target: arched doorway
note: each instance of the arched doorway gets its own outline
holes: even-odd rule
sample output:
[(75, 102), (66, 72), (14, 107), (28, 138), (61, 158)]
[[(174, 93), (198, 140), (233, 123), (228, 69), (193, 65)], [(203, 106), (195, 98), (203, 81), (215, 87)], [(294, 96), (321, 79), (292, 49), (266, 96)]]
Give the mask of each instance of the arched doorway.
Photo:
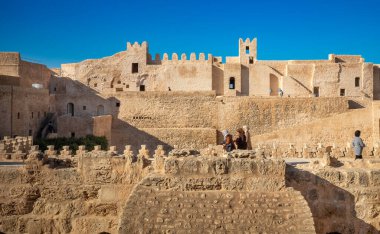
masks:
[(70, 116), (74, 116), (74, 104), (72, 103), (68, 103), (67, 106), (67, 114), (72, 115)]
[(279, 86), (279, 81), (278, 77), (273, 74), (270, 74), (270, 96), (278, 96)]
[(98, 105), (97, 108), (97, 115), (99, 116), (100, 115), (104, 115), (104, 106), (102, 105)]

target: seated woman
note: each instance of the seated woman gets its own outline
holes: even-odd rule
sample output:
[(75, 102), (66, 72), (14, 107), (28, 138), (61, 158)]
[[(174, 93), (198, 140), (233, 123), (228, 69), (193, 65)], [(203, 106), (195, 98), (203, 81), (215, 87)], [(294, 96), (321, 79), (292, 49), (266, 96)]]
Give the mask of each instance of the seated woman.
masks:
[(235, 141), (236, 147), (237, 149), (241, 149), (246, 150), (247, 148), (247, 139), (244, 132), (242, 128), (238, 128), (240, 129), (237, 129), (237, 134), (236, 138), (237, 137)]
[(224, 151), (225, 149), (228, 153), (229, 152), (233, 150), (236, 149), (235, 146), (234, 142), (233, 141), (232, 135), (231, 134), (227, 134), (223, 145)]

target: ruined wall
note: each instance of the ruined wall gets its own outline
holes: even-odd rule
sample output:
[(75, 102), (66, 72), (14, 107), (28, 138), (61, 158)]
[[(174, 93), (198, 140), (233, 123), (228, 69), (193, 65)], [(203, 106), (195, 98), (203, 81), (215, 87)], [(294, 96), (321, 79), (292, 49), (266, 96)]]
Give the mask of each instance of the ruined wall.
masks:
[[(130, 146), (126, 147), (123, 155), (116, 155), (112, 146), (109, 151), (100, 151), (100, 145), (90, 152), (84, 151), (84, 146), (80, 146), (74, 157), (66, 148), (59, 152), (50, 147), (42, 156), (34, 145), (23, 167), (0, 167), (0, 231), (7, 233), (38, 233), (42, 232), (89, 233), (98, 233), (102, 232), (117, 233), (168, 231), (172, 230), (198, 232), (213, 230), (241, 232), (289, 232), (324, 233), (328, 232), (355, 233), (362, 231), (374, 234), (380, 227), (378, 222), (379, 206), (378, 198), (379, 180), (378, 158), (380, 154), (377, 148), (375, 157), (358, 162), (351, 158), (341, 157), (335, 158), (335, 163), (323, 164), (327, 151), (316, 158), (307, 158), (311, 163), (290, 166), (280, 159), (262, 150), (233, 152), (226, 157), (192, 154), (185, 150), (172, 151), (167, 157), (161, 146), (151, 153), (143, 146), (137, 155), (132, 153)], [(290, 157), (295, 157), (296, 152), (289, 149)]]
[[(217, 231), (226, 232), (249, 232), (253, 233), (267, 231), (272, 233), (280, 231), (314, 233), (314, 227), (308, 207), (300, 194), (291, 189), (284, 189), (284, 181), (285, 163), (280, 161), (253, 159), (237, 159), (207, 158), (201, 157), (195, 158), (190, 157), (186, 158), (169, 158), (165, 160), (162, 172), (149, 176), (140, 182), (133, 190), (123, 210), (119, 225), (119, 233), (128, 233), (138, 231), (147, 232), (158, 231), (167, 232), (172, 231), (198, 233)], [(137, 212), (135, 206), (141, 207)]]
[(337, 168), (329, 167), (316, 169), (312, 169), (307, 166), (298, 166), (296, 167), (288, 166), (287, 171), (287, 185), (302, 193), (308, 204), (312, 212), (315, 225), (316, 233), (379, 233), (380, 229), (379, 217), (380, 211), (379, 198), (380, 180), (379, 167), (378, 163), (360, 163), (354, 168)]
[(0, 113), (1, 117), (0, 128), (0, 137), (19, 135), (24, 136), (29, 135), (30, 131), (34, 137), (39, 127), (40, 122), (45, 118), (47, 113), (49, 110), (49, 97), (48, 90), (44, 89), (40, 89), (8, 86), (0, 86), (0, 107), (2, 111)]

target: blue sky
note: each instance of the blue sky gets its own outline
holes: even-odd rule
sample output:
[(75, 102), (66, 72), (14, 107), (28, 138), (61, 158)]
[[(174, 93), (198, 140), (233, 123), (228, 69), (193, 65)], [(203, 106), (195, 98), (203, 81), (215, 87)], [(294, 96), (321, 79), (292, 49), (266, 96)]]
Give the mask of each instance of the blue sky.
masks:
[(171, 0), (152, 1), (148, 0), (120, 1), (108, 0), (96, 1), (78, 0), (52, 1), (18, 1), (0, 0), (0, 51), (19, 51), (24, 59), (45, 64), (51, 67), (58, 67), (62, 63), (76, 62), (90, 58), (101, 58), (126, 49), (126, 41), (148, 41), (151, 54), (160, 53), (211, 53), (216, 56), (236, 56), (238, 52), (238, 38), (258, 37), (258, 60), (306, 59), (327, 59), (329, 53), (342, 54), (360, 54), (369, 62), (380, 63), (380, 1), (376, 0), (353, 1), (349, 0), (303, 0), (219, 1), (193, 0), (189, 1)]

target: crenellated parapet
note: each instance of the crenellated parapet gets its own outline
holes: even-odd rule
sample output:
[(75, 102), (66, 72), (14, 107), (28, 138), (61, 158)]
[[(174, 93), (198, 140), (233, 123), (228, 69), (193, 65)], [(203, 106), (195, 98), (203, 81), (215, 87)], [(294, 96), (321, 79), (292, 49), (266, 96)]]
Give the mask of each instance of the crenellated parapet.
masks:
[(204, 53), (200, 53), (198, 56), (198, 60), (195, 53), (191, 53), (189, 56), (183, 52), (180, 56), (176, 53), (172, 53), (171, 58), (172, 59), (169, 59), (169, 55), (166, 53), (164, 53), (161, 62), (162, 65), (179, 64), (211, 64), (213, 63), (214, 57), (210, 54), (208, 54), (207, 59)]
[(129, 42), (127, 42), (127, 51), (136, 50), (148, 50), (148, 43), (145, 41), (144, 40), (141, 44), (137, 42), (135, 42), (132, 44)]
[(33, 143), (33, 139), (31, 136), (25, 137), (20, 137), (10, 138), (12, 137), (5, 136), (3, 140), (0, 140), (0, 159), (13, 160), (23, 160), (25, 157), (29, 152)]

